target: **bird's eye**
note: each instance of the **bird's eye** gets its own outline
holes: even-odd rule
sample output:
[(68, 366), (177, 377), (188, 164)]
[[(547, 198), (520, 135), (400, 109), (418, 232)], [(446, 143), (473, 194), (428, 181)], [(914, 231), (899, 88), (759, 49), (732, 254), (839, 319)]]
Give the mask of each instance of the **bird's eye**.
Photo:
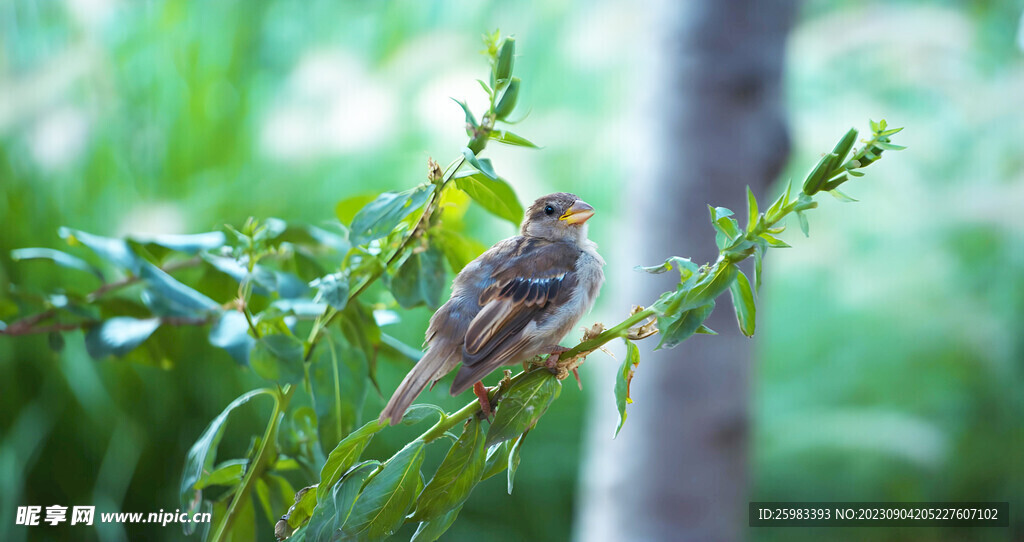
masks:
[(550, 216), (550, 215), (554, 214), (555, 210), (553, 206), (551, 205), (547, 205), (544, 210), (545, 214)]

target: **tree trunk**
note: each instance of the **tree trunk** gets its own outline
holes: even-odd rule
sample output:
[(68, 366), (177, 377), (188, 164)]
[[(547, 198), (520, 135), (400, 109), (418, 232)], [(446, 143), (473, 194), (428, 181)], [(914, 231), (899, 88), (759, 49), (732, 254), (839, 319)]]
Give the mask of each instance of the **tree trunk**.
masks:
[[(707, 205), (722, 205), (737, 211), (742, 225), (745, 215), (745, 184), (760, 196), (778, 174), (789, 152), (783, 112), (782, 77), (785, 38), (797, 6), (791, 0), (693, 0), (659, 3), (651, 51), (661, 56), (652, 65), (657, 69), (646, 123), (655, 142), (645, 155), (653, 158), (638, 179), (632, 179), (630, 229), (620, 239), (643, 239), (643, 249), (624, 242), (613, 247), (619, 260), (651, 266), (672, 255), (691, 257), (696, 263), (713, 262), (717, 256)], [(609, 439), (611, 420), (591, 421), (576, 532), (578, 541), (658, 540), (735, 541), (743, 539), (746, 527), (749, 375), (752, 343), (738, 332), (730, 301), (722, 298), (708, 323), (720, 336), (696, 336), (673, 350), (653, 352), (657, 338), (641, 342), (641, 362), (631, 386), (635, 403), (628, 406), (629, 418), (617, 441)], [(677, 279), (639, 274), (613, 306), (654, 300)]]

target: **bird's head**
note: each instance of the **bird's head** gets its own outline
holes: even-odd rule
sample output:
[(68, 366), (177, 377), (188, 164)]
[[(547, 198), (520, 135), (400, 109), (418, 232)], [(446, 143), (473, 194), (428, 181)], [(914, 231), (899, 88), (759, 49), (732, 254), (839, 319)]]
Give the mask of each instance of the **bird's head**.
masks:
[(576, 195), (569, 193), (553, 193), (537, 199), (528, 209), (521, 227), (521, 234), (525, 236), (539, 238), (555, 242), (561, 241), (579, 243), (587, 238), (587, 229), (586, 222), (594, 213), (593, 207), (581, 200)]

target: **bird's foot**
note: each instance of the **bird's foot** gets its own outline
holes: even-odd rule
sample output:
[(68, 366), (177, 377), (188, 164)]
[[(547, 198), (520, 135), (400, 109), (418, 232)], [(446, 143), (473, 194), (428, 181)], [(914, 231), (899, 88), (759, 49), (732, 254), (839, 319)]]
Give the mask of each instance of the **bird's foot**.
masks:
[(474, 384), (473, 389), (474, 393), (477, 397), (483, 413), (488, 420), (492, 419), (493, 413), (489, 399), (487, 388), (479, 381)]
[(561, 354), (570, 350), (569, 348), (558, 345), (545, 347), (545, 351), (549, 352), (549, 355), (544, 363), (545, 367), (553, 373), (558, 374), (559, 360)]

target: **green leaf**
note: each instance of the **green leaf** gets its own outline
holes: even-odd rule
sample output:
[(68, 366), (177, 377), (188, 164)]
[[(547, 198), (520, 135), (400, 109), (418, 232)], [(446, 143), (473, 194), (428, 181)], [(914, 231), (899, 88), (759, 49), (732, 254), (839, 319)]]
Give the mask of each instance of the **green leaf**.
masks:
[[(224, 535), (224, 542), (249, 542), (257, 539), (256, 530), (256, 518), (254, 502), (252, 498), (248, 498), (240, 503), (236, 510), (234, 520), (231, 529)], [(221, 522), (216, 519), (219, 517), (226, 518), (226, 509), (222, 514), (212, 516), (214, 521), (210, 528), (216, 529)]]
[(767, 242), (759, 238), (755, 244), (755, 250), (754, 254), (755, 262), (754, 266), (755, 288), (755, 292), (758, 292), (761, 284), (762, 264), (764, 255), (767, 249)]
[(458, 100), (454, 98), (450, 98), (454, 101), (462, 108), (465, 114), (465, 119), (466, 123), (470, 125), (474, 129), (478, 127), (478, 122), (466, 103)]
[(699, 266), (693, 262), (688, 258), (674, 256), (665, 260), (663, 264), (655, 266), (635, 266), (634, 270), (655, 274), (663, 273), (675, 266), (680, 274), (680, 284), (683, 285), (695, 277), (699, 270)]
[(710, 314), (716, 304), (713, 300), (702, 306), (688, 310), (676, 317), (659, 317), (658, 322), (661, 338), (656, 350), (674, 347), (694, 334)]
[(452, 525), (461, 510), (461, 505), (432, 520), (420, 523), (410, 542), (434, 542)]
[(621, 430), (627, 418), (626, 404), (633, 402), (629, 394), (630, 384), (634, 374), (634, 368), (638, 366), (639, 362), (639, 351), (637, 346), (630, 340), (624, 339), (627, 351), (626, 356), (624, 360), (616, 374), (616, 379), (614, 389), (614, 394), (617, 408), (619, 413), (620, 419), (613, 438), (617, 436)]
[(511, 445), (507, 468), (507, 491), (510, 496), (512, 494), (514, 485), (514, 478), (520, 463), (520, 451), (522, 443), (529, 432), (529, 430), (525, 430)]
[(438, 246), (444, 255), (454, 273), (458, 273), (469, 263), (485, 251), (486, 247), (482, 244), (446, 227), (431, 229), (431, 246)]
[(792, 179), (789, 178), (785, 192), (778, 197), (765, 214), (767, 220), (776, 220), (781, 217), (777, 216), (784, 206), (786, 206), (789, 202), (790, 193), (792, 186)]
[(386, 462), (381, 470), (368, 481), (356, 500), (349, 515), (342, 528), (342, 536), (356, 536), (360, 540), (382, 540), (392, 535), (401, 526), (408, 511), (415, 502), (418, 486), (421, 479), (419, 469), (425, 454), (425, 443), (419, 439), (406, 446)]
[(839, 161), (839, 157), (835, 153), (830, 153), (823, 156), (812, 171), (806, 178), (803, 185), (803, 192), (808, 195), (812, 195), (819, 191), (821, 185), (829, 176)]
[(444, 266), (445, 255), (436, 247), (431, 246), (419, 254), (421, 268), (419, 282), (421, 291), (428, 307), (434, 310), (440, 307), (446, 284), (446, 274)]
[(367, 461), (354, 466), (338, 479), (338, 483), (325, 492), (321, 493), (320, 489), (324, 487), (323, 481), (318, 488), (317, 495), (317, 502), (304, 531), (309, 542), (332, 542), (337, 539), (337, 531), (345, 522), (351, 512), (353, 506), (366, 480), (378, 472), (380, 463), (376, 461)]
[(376, 433), (386, 427), (374, 420), (365, 424), (359, 429), (348, 434), (330, 453), (320, 473), (320, 481), (317, 491), (317, 501), (322, 502), (330, 489), (357, 462), (365, 447)]
[(501, 397), (492, 423), (487, 434), (486, 447), (496, 443), (515, 438), (534, 426), (553, 400), (560, 394), (561, 384), (548, 370), (540, 369), (528, 373), (519, 381), (514, 383)]
[(366, 357), (369, 371), (368, 376), (371, 382), (379, 390), (376, 380), (376, 371), (377, 353), (381, 343), (381, 331), (374, 318), (371, 311), (360, 302), (356, 300), (347, 304), (346, 308), (340, 313), (340, 327), (347, 341), (354, 347), (362, 351)]
[(215, 269), (227, 275), (240, 283), (253, 282), (253, 293), (263, 296), (269, 296), (277, 287), (275, 273), (257, 264), (251, 274), (244, 263), (236, 258), (217, 256), (203, 252), (200, 256)]
[(388, 282), (388, 287), (394, 297), (403, 308), (412, 308), (426, 303), (429, 308), (436, 309), (440, 304), (440, 298), (445, 286), (445, 273), (443, 265), (443, 254), (436, 247), (430, 247), (421, 252), (415, 252), (409, 256)]
[(335, 207), (335, 215), (342, 224), (351, 224), (357, 213), (364, 207), (375, 200), (378, 194), (374, 193), (366, 193), (353, 196), (342, 200), (337, 203)]
[(767, 233), (765, 233), (760, 235), (760, 238), (767, 242), (771, 247), (780, 248), (790, 248), (790, 245), (778, 239)]
[(832, 196), (838, 200), (845, 203), (854, 202), (859, 201), (855, 199), (837, 189), (829, 190), (829, 192)]
[(141, 344), (157, 330), (161, 323), (159, 318), (138, 319), (129, 317), (113, 317), (88, 330), (85, 337), (85, 345), (90, 357), (97, 360), (107, 357), (108, 355), (123, 356)]
[[(499, 178), (495, 172), (489, 160), (477, 158), (473, 150), (468, 147), (463, 147), (462, 152), (467, 161), (480, 172), (488, 178), (492, 180), (498, 180)], [(461, 173), (456, 175), (456, 177), (463, 175), (466, 173)]]
[(303, 363), (304, 353), (304, 347), (302, 342), (294, 336), (278, 334), (264, 336), (256, 341), (249, 355), (250, 365), (255, 373), (265, 379), (281, 384), (295, 384), (301, 382), (305, 375)]
[(270, 395), (276, 403), (276, 392), (269, 389), (256, 389), (243, 394), (230, 403), (217, 417), (213, 419), (189, 450), (182, 473), (179, 496), (181, 500), (182, 509), (191, 514), (198, 510), (201, 501), (198, 497), (195, 485), (201, 478), (204, 472), (211, 472), (216, 458), (216, 451), (228, 417), (235, 409), (260, 395)]
[(304, 524), (310, 519), (317, 504), (315, 487), (308, 487), (299, 490), (295, 495), (294, 503), (288, 511), (286, 520), (289, 527), (293, 530)]
[(493, 92), (490, 87), (487, 83), (480, 79), (475, 80), (478, 82), (481, 87), (490, 98), (493, 94)]
[(326, 303), (314, 302), (309, 300), (295, 299), (279, 299), (269, 304), (272, 308), (286, 314), (290, 314), (302, 317), (312, 318), (324, 314), (328, 306)]
[[(351, 248), (351, 244), (347, 238), (347, 229), (341, 224), (332, 222), (327, 225), (330, 229), (323, 228), (308, 224), (289, 223), (287, 229), (278, 237), (276, 241), (290, 243), (301, 248), (309, 248), (313, 253), (330, 255), (332, 252), (343, 257)], [(373, 199), (372, 195), (352, 210), (351, 214), (344, 223), (349, 223), (357, 210)]]
[(876, 140), (874, 146), (882, 149), (887, 150), (897, 151), (906, 149), (906, 147), (904, 146), (894, 144), (884, 141), (880, 140)]
[(456, 185), (459, 189), (465, 192), (475, 201), (494, 215), (509, 221), (518, 226), (523, 220), (523, 209), (518, 200), (513, 189), (503, 180), (495, 180), (476, 172), (475, 173), (461, 174), (455, 177)]
[(755, 329), (755, 319), (756, 309), (750, 282), (742, 271), (739, 271), (735, 279), (730, 286), (730, 292), (739, 327), (742, 333), (749, 337), (753, 336)]
[(540, 147), (528, 140), (514, 133), (504, 130), (492, 130), (489, 134), (489, 138), (503, 144), (530, 148), (539, 149)]
[(672, 266), (669, 260), (667, 260), (663, 263), (658, 265), (650, 266), (639, 266), (641, 265), (634, 266), (634, 270), (637, 271), (644, 272), (652, 274), (661, 274), (671, 269)]
[(255, 495), (263, 510), (265, 517), (274, 523), (287, 511), (294, 499), (295, 491), (291, 484), (284, 478), (279, 475), (268, 473), (256, 480), (255, 487)]
[(229, 487), (237, 485), (242, 479), (245, 469), (249, 462), (247, 459), (233, 459), (221, 463), (214, 467), (213, 471), (203, 476), (195, 482), (194, 488), (200, 490), (210, 486), (227, 486)]
[(515, 51), (515, 39), (510, 37), (505, 39), (498, 53), (494, 71), (495, 80), (498, 82), (508, 80), (511, 76), (513, 70)]
[(218, 231), (195, 234), (163, 234), (155, 235), (133, 234), (130, 239), (141, 244), (154, 244), (168, 249), (193, 255), (203, 251), (218, 249), (226, 243), (225, 233)]
[(837, 158), (835, 162), (837, 165), (843, 163), (856, 141), (858, 133), (856, 129), (851, 127), (845, 135), (841, 139), (833, 149), (832, 154), (836, 154)]
[(314, 352), (309, 369), (309, 377), (316, 416), (319, 439), (323, 450), (333, 450), (343, 438), (354, 430), (359, 419), (367, 389), (368, 365), (363, 353), (351, 347), (332, 332), (328, 332)]
[(805, 237), (809, 237), (809, 227), (808, 220), (805, 214), (801, 211), (796, 211), (796, 213), (800, 226), (802, 232), (804, 233)]
[(67, 241), (72, 246), (79, 244), (84, 245), (105, 260), (133, 273), (137, 273), (140, 265), (145, 262), (134, 253), (126, 240), (103, 237), (78, 230), (62, 227), (58, 231), (59, 236)]
[(840, 186), (848, 180), (848, 176), (847, 173), (844, 173), (826, 182), (821, 185), (820, 190), (830, 191), (834, 190)]
[(389, 355), (393, 358), (404, 359), (414, 362), (418, 362), (423, 357), (423, 352), (406, 344), (402, 341), (386, 333), (381, 333), (381, 350), (385, 355)]
[(224, 311), (211, 328), (208, 337), (210, 344), (223, 349), (227, 351), (238, 364), (249, 365), (249, 353), (254, 345), (255, 339), (249, 333), (248, 323), (244, 315), (240, 312), (232, 310), (233, 311)]
[(208, 297), (178, 281), (162, 270), (145, 261), (140, 267), (139, 276), (149, 284), (149, 291), (165, 300), (174, 311), (187, 313), (204, 312), (219, 309), (219, 304)]
[(324, 302), (334, 309), (339, 311), (344, 309), (348, 302), (349, 290), (349, 284), (348, 277), (343, 276), (339, 273), (333, 273), (314, 280), (310, 285), (318, 290), (313, 302)]
[(12, 261), (37, 260), (35, 259), (49, 260), (62, 267), (84, 271), (95, 275), (101, 282), (105, 281), (103, 274), (98, 268), (77, 257), (57, 250), (46, 248), (24, 248), (12, 250), (10, 254)]
[(430, 184), (422, 184), (414, 188), (398, 193), (390, 192), (382, 194), (361, 209), (352, 220), (350, 234), (350, 240), (353, 245), (361, 245), (386, 236), (403, 220), (426, 203), (435, 187)]
[(759, 216), (758, 203), (749, 185), (746, 188), (747, 192), (748, 208), (748, 224), (747, 231), (749, 232), (754, 230), (758, 222)]
[(485, 435), (481, 428), (480, 420), (474, 417), (466, 425), (460, 438), (452, 446), (433, 477), (418, 498), (415, 512), (411, 516), (412, 521), (429, 521), (440, 517), (452, 510), (461, 507), (481, 478), (485, 464)]
[(733, 214), (731, 210), (721, 207), (712, 207), (708, 206), (710, 212), (712, 225), (720, 235), (716, 235), (716, 242), (720, 250), (727, 246), (741, 234), (738, 224), (735, 219), (731, 218)]
[[(685, 312), (712, 302), (729, 287), (738, 269), (735, 265), (722, 260), (711, 269), (701, 274), (695, 274), (686, 280), (682, 281), (675, 292), (666, 292), (651, 307), (657, 312), (659, 319), (658, 328), (664, 332), (673, 322)], [(666, 339), (663, 334), (662, 340)]]
[(484, 470), (481, 480), (485, 480), (506, 470), (508, 463), (508, 459), (513, 441), (509, 439), (501, 443), (493, 445), (488, 448), (487, 453)]
[(512, 113), (516, 105), (521, 83), (520, 79), (516, 77), (512, 77), (508, 84), (495, 108), (495, 117), (499, 120), (504, 120), (508, 115)]
[(403, 415), (402, 422), (403, 425), (416, 425), (423, 421), (433, 414), (437, 414), (440, 420), (446, 416), (445, 410), (436, 405), (424, 403), (419, 403), (409, 406)]
[[(310, 292), (310, 284), (293, 273), (267, 269), (266, 271), (272, 274), (273, 278), (268, 286), (272, 292), (277, 293), (276, 297), (283, 299), (296, 299), (300, 301), (308, 301), (308, 296)], [(322, 282), (317, 282), (317, 286), (322, 286)]]

